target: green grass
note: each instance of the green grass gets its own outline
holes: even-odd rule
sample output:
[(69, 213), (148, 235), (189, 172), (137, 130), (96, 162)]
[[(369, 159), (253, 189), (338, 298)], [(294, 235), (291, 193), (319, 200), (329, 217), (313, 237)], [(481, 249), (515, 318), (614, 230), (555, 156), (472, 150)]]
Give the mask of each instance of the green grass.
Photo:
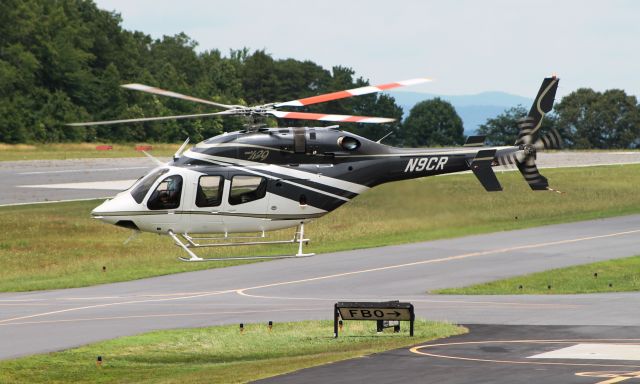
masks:
[[(553, 187), (566, 192), (562, 195), (550, 192), (532, 192), (517, 171), (497, 175), (506, 191), (495, 193), (486, 193), (472, 174), (467, 174), (392, 183), (375, 188), (305, 228), (312, 241), (306, 250), (318, 253), (420, 241), (523, 228), (549, 224), (640, 213), (640, 165), (628, 165), (566, 169), (544, 170)], [(130, 231), (90, 219), (89, 213), (100, 201), (75, 202), (7, 207), (0, 207), (0, 291), (15, 291), (75, 287), (134, 279), (171, 273), (239, 264), (248, 261), (233, 261), (202, 263), (180, 263), (175, 258), (184, 254), (168, 237), (145, 233), (125, 246), (122, 242), (129, 237)], [(295, 250), (293, 245), (198, 250), (201, 256), (293, 254)], [(292, 230), (276, 232), (274, 238), (291, 237)], [(108, 268), (102, 273), (102, 265)]]
[[(130, 383), (135, 382), (158, 383), (240, 383), (294, 371), (304, 368), (407, 346), (443, 337), (466, 333), (466, 329), (455, 325), (417, 320), (414, 338), (408, 336), (408, 324), (403, 321), (401, 334), (394, 334), (387, 330), (381, 334), (375, 333), (375, 322), (345, 322), (344, 331), (338, 339), (333, 339), (333, 321), (309, 321), (294, 323), (276, 323), (270, 333), (265, 324), (247, 324), (244, 333), (240, 335), (238, 325), (191, 329), (159, 331), (101, 342), (65, 351), (32, 356), (0, 362), (0, 383)], [(97, 367), (95, 362), (98, 355), (103, 357), (102, 367)]]
[(640, 290), (640, 255), (628, 258), (617, 259), (551, 270), (460, 288), (451, 288), (434, 291), (433, 293), (446, 294), (492, 295), (497, 294), (568, 294), (614, 292), (635, 291)]
[[(96, 150), (96, 146), (100, 145), (105, 143), (75, 143), (53, 144), (17, 144), (13, 145), (0, 143), (0, 161), (41, 160), (75, 159), (88, 158), (121, 158), (138, 157), (143, 156), (142, 153), (135, 150), (137, 144), (133, 143), (115, 144), (108, 144), (113, 146), (113, 150)], [(162, 157), (172, 156), (181, 144), (152, 144), (153, 149), (149, 152), (155, 156)]]

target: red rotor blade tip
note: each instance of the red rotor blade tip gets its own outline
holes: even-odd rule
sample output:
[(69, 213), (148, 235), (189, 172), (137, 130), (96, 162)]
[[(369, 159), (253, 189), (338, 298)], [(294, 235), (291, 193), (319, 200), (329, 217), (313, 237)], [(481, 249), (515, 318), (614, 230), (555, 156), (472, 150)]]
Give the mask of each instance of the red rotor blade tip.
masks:
[(294, 119), (339, 122), (375, 123), (386, 123), (395, 121), (395, 119), (389, 118), (364, 116), (342, 115), (297, 112), (275, 111), (268, 112), (279, 118)]
[(395, 88), (406, 86), (415, 85), (431, 81), (431, 79), (425, 78), (418, 78), (416, 79), (412, 79), (391, 83), (384, 84), (373, 86), (367, 86), (324, 94), (286, 102), (275, 104), (275, 107), (290, 106), (304, 106), (335, 100), (356, 96), (379, 92)]

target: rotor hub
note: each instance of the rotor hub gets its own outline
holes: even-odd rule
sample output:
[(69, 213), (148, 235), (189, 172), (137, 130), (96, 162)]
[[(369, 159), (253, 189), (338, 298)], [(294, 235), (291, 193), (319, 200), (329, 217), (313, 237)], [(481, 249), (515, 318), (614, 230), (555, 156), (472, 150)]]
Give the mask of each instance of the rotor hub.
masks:
[(534, 156), (536, 153), (536, 149), (534, 145), (530, 144), (526, 144), (522, 146), (522, 150), (523, 150), (525, 155), (528, 156)]

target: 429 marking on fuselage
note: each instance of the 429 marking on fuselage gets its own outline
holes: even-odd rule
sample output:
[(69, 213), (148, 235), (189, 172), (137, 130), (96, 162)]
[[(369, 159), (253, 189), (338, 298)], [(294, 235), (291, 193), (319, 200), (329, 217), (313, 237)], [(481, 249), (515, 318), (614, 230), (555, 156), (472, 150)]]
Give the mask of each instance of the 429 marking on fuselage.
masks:
[(252, 150), (254, 151), (249, 151), (245, 152), (245, 156), (246, 155), (248, 160), (253, 161), (264, 161), (269, 155), (269, 151), (267, 150)]
[(424, 170), (430, 171), (435, 170), (443, 170), (445, 165), (448, 161), (448, 156), (435, 156), (433, 157), (428, 157), (414, 158), (410, 159), (404, 171), (405, 173), (410, 172), (420, 172)]

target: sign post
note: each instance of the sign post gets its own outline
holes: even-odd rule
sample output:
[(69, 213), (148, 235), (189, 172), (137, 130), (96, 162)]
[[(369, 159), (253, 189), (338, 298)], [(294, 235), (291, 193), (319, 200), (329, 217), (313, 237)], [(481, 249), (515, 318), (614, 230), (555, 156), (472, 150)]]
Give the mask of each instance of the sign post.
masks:
[(381, 322), (386, 320), (397, 321), (410, 321), (410, 336), (414, 336), (414, 325), (415, 317), (414, 308), (411, 303), (402, 303), (398, 301), (390, 301), (388, 302), (337, 302), (334, 306), (334, 338), (338, 338), (338, 323), (340, 319), (345, 320), (368, 320)]

